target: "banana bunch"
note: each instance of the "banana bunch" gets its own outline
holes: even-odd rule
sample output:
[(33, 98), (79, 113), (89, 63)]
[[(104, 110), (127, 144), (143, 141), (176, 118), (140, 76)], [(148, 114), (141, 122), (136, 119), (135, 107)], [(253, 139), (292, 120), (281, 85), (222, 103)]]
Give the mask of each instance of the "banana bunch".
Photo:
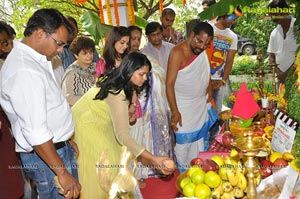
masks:
[(230, 169), (229, 168), (227, 174), (229, 183), (234, 187), (239, 187), (243, 192), (247, 187), (247, 179), (242, 169), (234, 168)]
[(223, 183), (221, 183), (218, 187), (213, 189), (212, 191), (211, 198), (214, 199), (220, 199), (224, 192), (223, 187)]
[[(230, 154), (230, 155), (224, 157), (224, 163), (223, 167), (218, 168), (223, 170), (222, 171), (218, 173), (222, 180), (222, 183), (217, 187), (213, 189), (212, 190), (211, 198), (214, 199), (246, 199), (248, 185), (248, 181), (246, 176), (247, 174), (246, 168), (243, 163), (243, 158), (241, 158), (238, 152), (234, 149), (233, 148)], [(255, 170), (255, 176), (256, 176), (254, 180), (257, 187), (259, 185), (261, 178), (261, 176), (258, 168), (256, 172)], [(259, 165), (259, 162), (256, 163)]]
[(271, 142), (270, 139), (269, 139), (267, 134), (265, 132), (262, 136), (262, 138), (265, 144), (267, 151), (271, 152), (272, 150), (271, 146)]
[(288, 162), (290, 162), (294, 160), (295, 158), (295, 157), (292, 153), (288, 152), (284, 152), (282, 155), (282, 158)]
[(273, 135), (274, 129), (274, 125), (268, 125), (264, 128), (264, 132), (266, 133), (264, 133), (268, 139), (271, 139)]
[[(235, 198), (242, 199), (247, 198), (246, 194), (248, 185), (248, 181), (246, 177), (247, 172), (245, 167), (243, 164), (243, 160), (235, 149), (233, 149), (230, 154), (230, 155), (224, 157), (224, 165), (226, 168), (226, 172), (221, 172), (226, 174), (226, 178), (222, 177), (222, 182), (218, 187), (213, 190), (212, 191), (212, 199), (231, 199)], [(259, 173), (259, 172), (258, 168), (256, 173), (255, 171), (255, 177), (256, 175), (255, 181), (256, 187), (260, 183), (261, 177)]]

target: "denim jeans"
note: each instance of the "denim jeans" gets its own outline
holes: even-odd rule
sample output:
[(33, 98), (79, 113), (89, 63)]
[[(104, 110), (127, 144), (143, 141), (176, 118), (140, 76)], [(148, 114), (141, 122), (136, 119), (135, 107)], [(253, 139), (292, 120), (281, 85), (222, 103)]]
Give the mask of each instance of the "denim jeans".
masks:
[(225, 86), (223, 85), (218, 89), (220, 90), (214, 90), (213, 92), (213, 96), (216, 106), (216, 111), (218, 115), (222, 110), (223, 101)]
[(233, 104), (229, 99), (229, 97), (232, 92), (231, 82), (229, 78), (228, 78), (225, 85), (224, 95), (223, 97), (226, 103), (226, 106), (231, 109), (233, 108)]
[[(58, 193), (59, 189), (55, 186), (54, 181), (55, 174), (44, 162), (35, 152), (31, 153), (20, 153), (20, 157), (22, 162), (24, 171), (29, 177), (32, 180), (36, 183), (37, 191), (40, 199), (64, 199), (64, 196)], [(63, 161), (69, 173), (70, 173), (78, 180), (77, 166), (77, 162), (75, 158), (74, 152), (71, 146), (68, 144), (62, 148), (57, 150), (58, 154)]]

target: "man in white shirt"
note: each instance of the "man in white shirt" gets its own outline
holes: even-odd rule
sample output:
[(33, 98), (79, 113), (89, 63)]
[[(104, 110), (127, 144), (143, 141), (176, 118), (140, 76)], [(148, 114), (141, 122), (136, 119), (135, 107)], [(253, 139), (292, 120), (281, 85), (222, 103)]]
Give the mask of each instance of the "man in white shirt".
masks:
[(162, 35), (163, 29), (161, 25), (157, 22), (151, 22), (147, 24), (145, 31), (146, 34), (148, 39), (148, 42), (140, 51), (157, 59), (161, 67), (162, 66), (166, 72), (167, 69), (169, 55), (171, 50), (174, 46), (175, 45), (164, 41), (163, 42)]
[(295, 18), (291, 16), (288, 12), (285, 13), (283, 8), (289, 8), (285, 1), (281, 0), (273, 0), (269, 5), (270, 8), (282, 8), (282, 13), (270, 13), (271, 18), (274, 23), (278, 24), (276, 28), (271, 32), (268, 48), (267, 52), (270, 53), (269, 58), (269, 62), (278, 64), (277, 70), (276, 70), (280, 83), (284, 82), (290, 68), (293, 64), (295, 59), (297, 47), (300, 45), (296, 43), (296, 37), (294, 33), (294, 24), (296, 20)]
[(217, 23), (211, 24), (214, 30), (213, 46), (211, 60), (210, 59), (211, 72), (211, 76), (213, 91), (213, 96), (217, 109), (217, 113), (220, 113), (222, 111), (222, 107), (225, 89), (225, 86), (231, 72), (236, 51), (237, 51), (237, 44), (238, 40), (237, 35), (229, 28), (234, 24), (236, 20), (237, 16), (232, 14), (233, 15), (226, 15), (217, 17)]
[[(77, 178), (77, 165), (74, 152), (68, 140), (73, 135), (74, 127), (71, 111), (68, 104), (61, 91), (60, 87), (56, 82), (52, 67), (50, 60), (59, 52), (61, 52), (63, 47), (67, 41), (69, 34), (73, 32), (70, 25), (60, 12), (54, 9), (40, 9), (35, 12), (28, 22), (24, 32), (24, 37), (22, 41), (14, 41), (14, 47), (8, 56), (0, 72), (0, 103), (10, 121), (14, 137), (16, 141), (16, 152), (19, 152), (20, 156), (25, 172), (36, 184), (39, 197), (43, 199), (64, 198), (78, 198), (81, 188)], [(56, 175), (59, 182), (64, 190), (58, 190), (53, 182)]]

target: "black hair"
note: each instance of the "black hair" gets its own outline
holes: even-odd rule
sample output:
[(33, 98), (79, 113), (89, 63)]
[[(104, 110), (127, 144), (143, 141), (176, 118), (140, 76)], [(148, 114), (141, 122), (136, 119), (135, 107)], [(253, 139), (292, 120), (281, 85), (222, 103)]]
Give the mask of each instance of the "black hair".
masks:
[(7, 27), (8, 24), (6, 22), (2, 21), (0, 21), (0, 33), (4, 32), (7, 33), (8, 36), (9, 34)]
[(174, 16), (176, 16), (176, 14), (174, 10), (170, 8), (165, 8), (162, 12), (162, 17), (164, 17), (168, 14), (170, 14)]
[(72, 17), (67, 15), (68, 16), (65, 16), (66, 19), (73, 22), (75, 26), (77, 29), (78, 31), (78, 25), (76, 20), (74, 20), (76, 19)]
[(208, 7), (216, 3), (216, 1), (214, 0), (203, 0), (201, 5), (204, 6), (202, 5), (207, 4)]
[(69, 34), (73, 34), (73, 29), (69, 22), (67, 20), (58, 10), (54, 9), (39, 9), (30, 17), (28, 21), (24, 32), (24, 37), (29, 36), (35, 31), (40, 28), (44, 30), (47, 33), (51, 34), (57, 30), (61, 25), (65, 26), (69, 33)]
[[(145, 81), (144, 85), (140, 88), (136, 86), (131, 82), (131, 78), (134, 72), (139, 69), (146, 65), (149, 66), (149, 73), (151, 70), (151, 63), (145, 55), (139, 52), (132, 52), (125, 56), (121, 63), (119, 67), (113, 70), (107, 71), (102, 75), (96, 83), (96, 87), (100, 87), (100, 91), (97, 94), (94, 99), (98, 99), (102, 100), (106, 98), (109, 93), (117, 95), (123, 90), (124, 90), (126, 98), (131, 101), (134, 89), (139, 94), (141, 90), (146, 89), (146, 95), (149, 91), (150, 86), (148, 81)], [(148, 79), (149, 81), (149, 76)]]
[(137, 26), (132, 25), (128, 27), (128, 28), (130, 35), (132, 31), (133, 33), (134, 30), (138, 30), (141, 34), (142, 33), (142, 29)]
[(213, 36), (214, 34), (213, 28), (210, 24), (206, 22), (202, 22), (201, 20), (201, 22), (197, 21), (195, 27), (193, 28), (193, 32), (197, 35), (202, 31), (203, 31), (209, 35), (207, 36)]
[(106, 63), (106, 70), (110, 70), (114, 68), (116, 59), (123, 58), (128, 52), (129, 51), (128, 48), (125, 50), (123, 54), (119, 55), (115, 48), (115, 43), (121, 40), (121, 38), (126, 36), (130, 37), (130, 32), (129, 32), (127, 27), (121, 26), (119, 27), (113, 27), (113, 28), (108, 34), (108, 36), (106, 40), (103, 52), (103, 57)]
[(81, 50), (90, 50), (90, 48), (93, 52), (95, 49), (95, 45), (94, 41), (90, 38), (85, 36), (79, 36), (77, 37), (76, 37), (70, 45), (69, 49), (70, 49), (73, 54), (77, 55), (79, 54)]
[(148, 35), (154, 32), (159, 28), (161, 31), (162, 32), (163, 32), (163, 28), (161, 24), (157, 22), (151, 22), (149, 23), (148, 23), (145, 30), (145, 34)]
[(16, 34), (15, 30), (8, 24), (6, 22), (2, 21), (0, 21), (0, 33), (4, 31), (5, 31), (10, 38), (14, 38)]
[(15, 29), (14, 31), (14, 27), (13, 29), (9, 24), (7, 24), (7, 28), (8, 34), (10, 38), (15, 38), (16, 34)]

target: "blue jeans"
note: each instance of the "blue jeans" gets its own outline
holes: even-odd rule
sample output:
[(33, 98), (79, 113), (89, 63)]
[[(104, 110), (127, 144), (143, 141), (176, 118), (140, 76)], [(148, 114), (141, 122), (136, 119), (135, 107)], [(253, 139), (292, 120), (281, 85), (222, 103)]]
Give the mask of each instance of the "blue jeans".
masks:
[(225, 86), (223, 85), (218, 89), (220, 90), (214, 90), (213, 92), (213, 96), (216, 106), (216, 111), (218, 115), (222, 110), (222, 107), (224, 94)]
[[(35, 152), (31, 153), (20, 153), (20, 157), (22, 162), (24, 171), (29, 177), (32, 180), (36, 183), (37, 191), (40, 199), (64, 199), (64, 196), (58, 193), (59, 189), (55, 186), (54, 181), (55, 174), (44, 162)], [(70, 173), (78, 180), (77, 166), (77, 162), (75, 158), (74, 152), (71, 146), (68, 144), (62, 148), (57, 150), (58, 154), (63, 161), (69, 173)]]
[(229, 99), (229, 95), (231, 94), (232, 90), (231, 86), (231, 82), (230, 82), (229, 78), (228, 78), (225, 85), (221, 86), (219, 89), (220, 90), (214, 90), (213, 92), (213, 96), (216, 106), (217, 110), (216, 108), (217, 115), (218, 114), (222, 111), (223, 99), (225, 99), (227, 104), (228, 108), (232, 108), (233, 106)]

